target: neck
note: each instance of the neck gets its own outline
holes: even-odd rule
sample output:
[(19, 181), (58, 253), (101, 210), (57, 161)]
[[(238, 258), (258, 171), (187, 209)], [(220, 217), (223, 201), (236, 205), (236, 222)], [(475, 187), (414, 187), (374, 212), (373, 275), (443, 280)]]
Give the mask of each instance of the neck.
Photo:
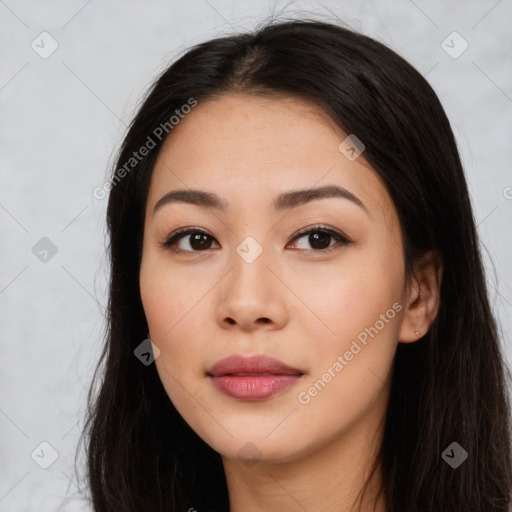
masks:
[[(383, 493), (378, 496), (381, 483), (381, 469), (379, 465), (370, 479), (370, 473), (382, 440), (382, 424), (377, 428), (365, 428), (359, 423), (356, 427), (321, 448), (312, 447), (310, 451), (291, 461), (283, 462), (261, 461), (250, 467), (238, 460), (223, 458), (225, 472), (230, 500), (230, 512), (265, 512), (269, 510), (291, 510), (315, 512), (325, 512), (335, 510), (342, 512), (386, 512)], [(369, 482), (363, 500), (358, 502), (367, 478)]]

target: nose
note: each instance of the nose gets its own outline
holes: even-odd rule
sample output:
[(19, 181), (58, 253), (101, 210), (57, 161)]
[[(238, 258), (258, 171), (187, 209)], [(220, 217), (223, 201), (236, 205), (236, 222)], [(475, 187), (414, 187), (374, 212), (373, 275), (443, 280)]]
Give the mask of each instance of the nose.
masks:
[(265, 251), (254, 261), (250, 262), (244, 260), (236, 251), (231, 259), (232, 269), (220, 284), (216, 314), (217, 323), (224, 329), (239, 329), (245, 331), (252, 331), (256, 329), (274, 330), (282, 328), (288, 320), (288, 310), (286, 302), (286, 294), (287, 288), (279, 277), (279, 272), (275, 269)]

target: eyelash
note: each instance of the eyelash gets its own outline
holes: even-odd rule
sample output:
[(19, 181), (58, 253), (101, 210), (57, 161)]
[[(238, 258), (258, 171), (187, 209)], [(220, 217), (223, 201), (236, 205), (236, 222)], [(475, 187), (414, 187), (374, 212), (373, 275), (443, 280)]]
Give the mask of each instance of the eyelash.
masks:
[[(322, 225), (315, 225), (295, 235), (291, 240), (294, 241), (305, 236), (314, 233), (325, 233), (336, 239), (342, 246), (338, 246), (335, 244), (324, 249), (297, 249), (299, 250), (314, 253), (326, 254), (339, 249), (343, 246), (349, 245), (353, 242), (338, 232)], [(195, 234), (202, 234), (214, 239), (210, 234), (200, 228), (181, 228), (173, 233), (162, 242), (159, 246), (176, 253), (196, 253), (207, 252), (208, 249), (202, 251), (177, 249), (175, 246), (177, 242), (188, 235)]]

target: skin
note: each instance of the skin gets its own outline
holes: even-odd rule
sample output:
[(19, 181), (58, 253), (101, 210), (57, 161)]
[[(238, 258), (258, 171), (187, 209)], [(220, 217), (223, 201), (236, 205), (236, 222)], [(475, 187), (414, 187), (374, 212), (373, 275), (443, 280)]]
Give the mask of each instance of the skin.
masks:
[[(357, 510), (357, 495), (369, 474), (369, 469), (382, 440), (383, 422), (388, 402), (393, 361), (398, 342), (413, 342), (425, 334), (437, 314), (442, 267), (431, 252), (416, 266), (416, 281), (405, 279), (401, 230), (395, 207), (382, 181), (361, 154), (353, 162), (337, 148), (347, 135), (318, 106), (297, 98), (228, 94), (198, 104), (172, 131), (161, 151), (152, 176), (147, 203), (140, 280), (141, 296), (152, 340), (161, 352), (155, 363), (168, 396), (192, 429), (222, 456), (228, 484), (231, 512)], [(260, 402), (235, 400), (216, 390), (205, 372), (217, 361), (231, 354), (268, 354), (305, 373), (298, 383)], [(348, 189), (362, 201), (367, 211), (345, 198), (318, 199), (277, 214), (270, 210), (270, 203), (277, 195), (291, 190), (316, 188), (334, 184)], [(183, 202), (167, 204), (153, 213), (156, 202), (170, 190), (198, 188), (218, 194), (230, 206), (224, 213)], [(333, 365), (363, 330), (375, 324), (396, 302), (402, 307), (352, 359), (332, 378)], [(337, 248), (328, 254), (313, 246), (308, 233), (295, 240), (298, 231), (319, 223), (341, 233), (353, 242), (347, 246), (329, 237), (326, 244)], [(182, 227), (201, 228), (211, 236), (209, 248), (198, 250), (188, 235), (175, 243), (186, 253), (175, 253), (161, 245), (170, 234)], [(248, 264), (235, 250), (247, 236), (253, 237), (264, 250), (254, 262)], [(307, 390), (331, 368), (331, 380), (307, 403), (299, 403), (298, 394)], [(380, 467), (371, 483), (361, 510), (371, 510), (380, 479)], [(375, 511), (385, 511), (381, 496)]]

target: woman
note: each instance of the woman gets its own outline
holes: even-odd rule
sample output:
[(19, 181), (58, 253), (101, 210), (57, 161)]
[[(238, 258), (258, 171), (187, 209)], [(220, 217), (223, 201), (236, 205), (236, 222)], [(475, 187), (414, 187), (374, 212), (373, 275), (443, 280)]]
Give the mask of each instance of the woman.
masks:
[(156, 80), (127, 132), (111, 180), (107, 219), (110, 237), (111, 275), (107, 341), (96, 376), (100, 390), (90, 393), (90, 413), (86, 427), (89, 479), (94, 511), (221, 511), (320, 510), (397, 512), (508, 511), (512, 488), (509, 381), (489, 303), (467, 187), (452, 131), (437, 96), (419, 73), (390, 49), (370, 38), (334, 24), (311, 20), (270, 23), (254, 32), (207, 41), (189, 50)]

